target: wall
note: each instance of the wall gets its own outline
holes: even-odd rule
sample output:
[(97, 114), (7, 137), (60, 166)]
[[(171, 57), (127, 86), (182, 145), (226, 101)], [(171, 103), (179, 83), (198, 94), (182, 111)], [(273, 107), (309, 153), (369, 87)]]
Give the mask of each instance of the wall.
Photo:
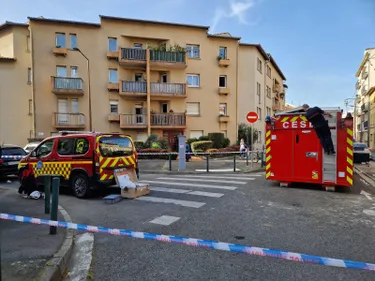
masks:
[(14, 58), (14, 46), (13, 31), (11, 28), (1, 32), (0, 39), (0, 57)]

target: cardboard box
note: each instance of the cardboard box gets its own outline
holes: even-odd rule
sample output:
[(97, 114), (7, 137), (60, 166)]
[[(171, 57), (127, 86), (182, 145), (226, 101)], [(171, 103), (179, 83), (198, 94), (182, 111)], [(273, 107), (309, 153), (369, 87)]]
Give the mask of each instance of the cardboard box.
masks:
[(150, 192), (150, 185), (148, 184), (137, 184), (137, 187), (135, 188), (125, 188), (121, 190), (121, 196), (124, 198), (130, 198), (132, 199), (137, 198), (141, 196), (148, 195)]

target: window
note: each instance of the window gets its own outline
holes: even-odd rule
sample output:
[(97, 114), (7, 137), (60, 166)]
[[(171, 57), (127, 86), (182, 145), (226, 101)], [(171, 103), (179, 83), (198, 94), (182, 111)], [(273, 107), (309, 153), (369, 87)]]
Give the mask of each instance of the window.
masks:
[(188, 115), (195, 116), (199, 116), (200, 114), (200, 103), (198, 102), (187, 102), (186, 105), (186, 114)]
[(137, 132), (136, 140), (139, 141), (141, 141), (146, 142), (148, 138), (148, 137), (147, 133), (141, 132)]
[(70, 69), (70, 77), (74, 78), (78, 78), (78, 67), (76, 66), (71, 66)]
[(260, 107), (257, 107), (257, 113), (259, 117), (258, 121), (259, 120), (263, 119), (262, 118), (262, 111)]
[(70, 48), (73, 49), (77, 48), (77, 35), (75, 34), (70, 34)]
[(222, 59), (227, 59), (227, 48), (225, 47), (219, 47), (219, 55), (221, 58)]
[(118, 114), (118, 101), (116, 100), (112, 100), (109, 102), (110, 106), (110, 113), (113, 114)]
[(188, 55), (188, 58), (200, 58), (200, 46), (198, 45), (187, 45), (186, 47), (186, 51)]
[(105, 157), (117, 157), (131, 155), (133, 154), (133, 148), (134, 150), (132, 143), (128, 137), (119, 137), (113, 136), (115, 137), (102, 137), (99, 141), (99, 147), (101, 154)]
[(186, 75), (186, 79), (188, 86), (189, 87), (199, 87), (200, 85), (200, 76), (196, 74), (188, 74)]
[(162, 103), (161, 106), (161, 112), (164, 113), (168, 113), (168, 103)]
[(136, 73), (135, 76), (135, 81), (140, 82), (144, 81), (143, 80), (143, 74), (141, 73)]
[(56, 71), (57, 77), (67, 77), (67, 70), (65, 66), (57, 66)]
[(219, 106), (219, 115), (222, 116), (227, 116), (227, 104), (225, 103), (220, 103)]
[(257, 58), (257, 69), (261, 74), (262, 72), (262, 63), (261, 59)]
[(257, 89), (258, 103), (261, 104), (261, 84), (257, 82)]
[(52, 139), (53, 140), (48, 140), (42, 143), (35, 151), (36, 151), (36, 155), (37, 157), (41, 157), (46, 156), (51, 153), (53, 148), (54, 140)]
[(267, 116), (271, 116), (271, 108), (270, 107), (266, 107), (266, 112)]
[(30, 36), (27, 36), (27, 40), (26, 45), (27, 43), (27, 49), (26, 49), (29, 53), (31, 50), (31, 40)]
[(65, 33), (56, 33), (56, 47), (65, 48), (66, 48), (66, 37)]
[(89, 149), (89, 141), (85, 138), (77, 138), (76, 141), (74, 154), (77, 155), (82, 155), (87, 153)]
[(57, 151), (59, 155), (72, 155), (74, 154), (75, 144), (75, 138), (59, 138), (58, 141), (57, 147)]
[(108, 38), (108, 50), (113, 52), (117, 51), (117, 38)]
[(223, 133), (224, 137), (227, 138), (227, 130), (222, 130), (221, 133)]
[(203, 130), (190, 130), (190, 138), (194, 138), (199, 139), (202, 135), (203, 137)]
[(79, 113), (79, 106), (78, 99), (71, 99), (71, 113)]
[(266, 75), (270, 78), (271, 78), (271, 70), (270, 66), (267, 65), (266, 71)]
[(271, 98), (271, 88), (268, 86), (266, 86), (266, 96), (269, 98)]
[(32, 69), (30, 68), (28, 68), (28, 82), (29, 84), (32, 83)]
[(227, 76), (226, 76), (222, 75), (224, 76), (219, 76), (219, 87), (222, 88), (226, 88), (227, 86)]
[(142, 49), (143, 45), (140, 43), (134, 43), (133, 47), (136, 49)]
[(257, 133), (257, 141), (258, 143), (262, 143), (262, 134), (263, 134), (261, 130), (258, 130)]
[(108, 73), (109, 77), (109, 83), (118, 83), (118, 70), (116, 69), (109, 69)]

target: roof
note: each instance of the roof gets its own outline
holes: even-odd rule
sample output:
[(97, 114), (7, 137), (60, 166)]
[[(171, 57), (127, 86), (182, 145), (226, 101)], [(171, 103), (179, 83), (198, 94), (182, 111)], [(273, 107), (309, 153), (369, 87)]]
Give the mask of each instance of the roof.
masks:
[(359, 77), (359, 76), (361, 72), (364, 67), (364, 66), (368, 59), (370, 54), (367, 51), (363, 59), (362, 60), (360, 65), (355, 75), (355, 77)]
[(16, 58), (6, 57), (4, 57), (0, 56), (0, 62), (12, 62), (16, 61)]
[(227, 32), (223, 33), (215, 34), (208, 34), (207, 37), (212, 38), (225, 39), (234, 40), (238, 41), (241, 40), (241, 37), (234, 37), (232, 36)]
[(75, 21), (66, 20), (52, 19), (41, 17), (28, 17), (28, 18), (30, 21), (34, 21), (48, 23), (56, 24), (75, 25), (81, 25), (94, 27), (98, 27), (102, 26), (98, 23), (87, 22)]
[(188, 24), (177, 23), (167, 22), (157, 21), (145, 20), (129, 18), (125, 18), (109, 16), (99, 15), (100, 19), (103, 20), (123, 21), (124, 22), (142, 23), (149, 24), (162, 25), (175, 26), (200, 29), (206, 30), (209, 30), (209, 26), (192, 25)]
[(8, 21), (6, 21), (2, 24), (0, 24), (0, 31), (5, 29), (18, 26), (23, 27), (28, 27), (28, 24), (24, 23), (20, 23)]
[[(298, 106), (300, 107), (296, 107), (290, 110), (285, 111), (274, 114), (277, 116), (285, 115), (300, 114), (305, 114), (305, 112), (303, 110), (302, 106)], [(322, 107), (320, 108), (324, 111), (341, 111), (340, 107)]]
[(271, 62), (274, 66), (277, 72), (279, 73), (283, 80), (287, 80), (285, 76), (270, 53), (267, 53), (264, 49), (261, 44), (254, 44), (244, 43), (240, 43), (240, 46), (248, 46), (257, 48), (257, 49), (263, 56), (265, 60), (270, 60)]

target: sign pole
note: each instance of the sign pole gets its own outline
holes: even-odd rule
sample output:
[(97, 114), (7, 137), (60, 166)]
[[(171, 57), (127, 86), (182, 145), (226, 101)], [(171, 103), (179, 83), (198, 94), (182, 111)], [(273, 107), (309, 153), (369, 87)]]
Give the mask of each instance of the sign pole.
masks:
[(251, 144), (250, 149), (251, 147), (250, 151), (251, 150), (250, 156), (251, 164), (251, 170), (253, 170), (253, 157), (252, 159), (253, 155), (253, 133), (254, 135), (253, 128), (254, 128), (253, 123), (249, 126), (251, 126)]
[(254, 134), (254, 124), (258, 121), (259, 117), (259, 116), (257, 113), (257, 112), (252, 111), (248, 113), (246, 117), (247, 120), (250, 124), (251, 133), (250, 146), (250, 153), (251, 169), (253, 169), (253, 152), (254, 146), (253, 148)]

